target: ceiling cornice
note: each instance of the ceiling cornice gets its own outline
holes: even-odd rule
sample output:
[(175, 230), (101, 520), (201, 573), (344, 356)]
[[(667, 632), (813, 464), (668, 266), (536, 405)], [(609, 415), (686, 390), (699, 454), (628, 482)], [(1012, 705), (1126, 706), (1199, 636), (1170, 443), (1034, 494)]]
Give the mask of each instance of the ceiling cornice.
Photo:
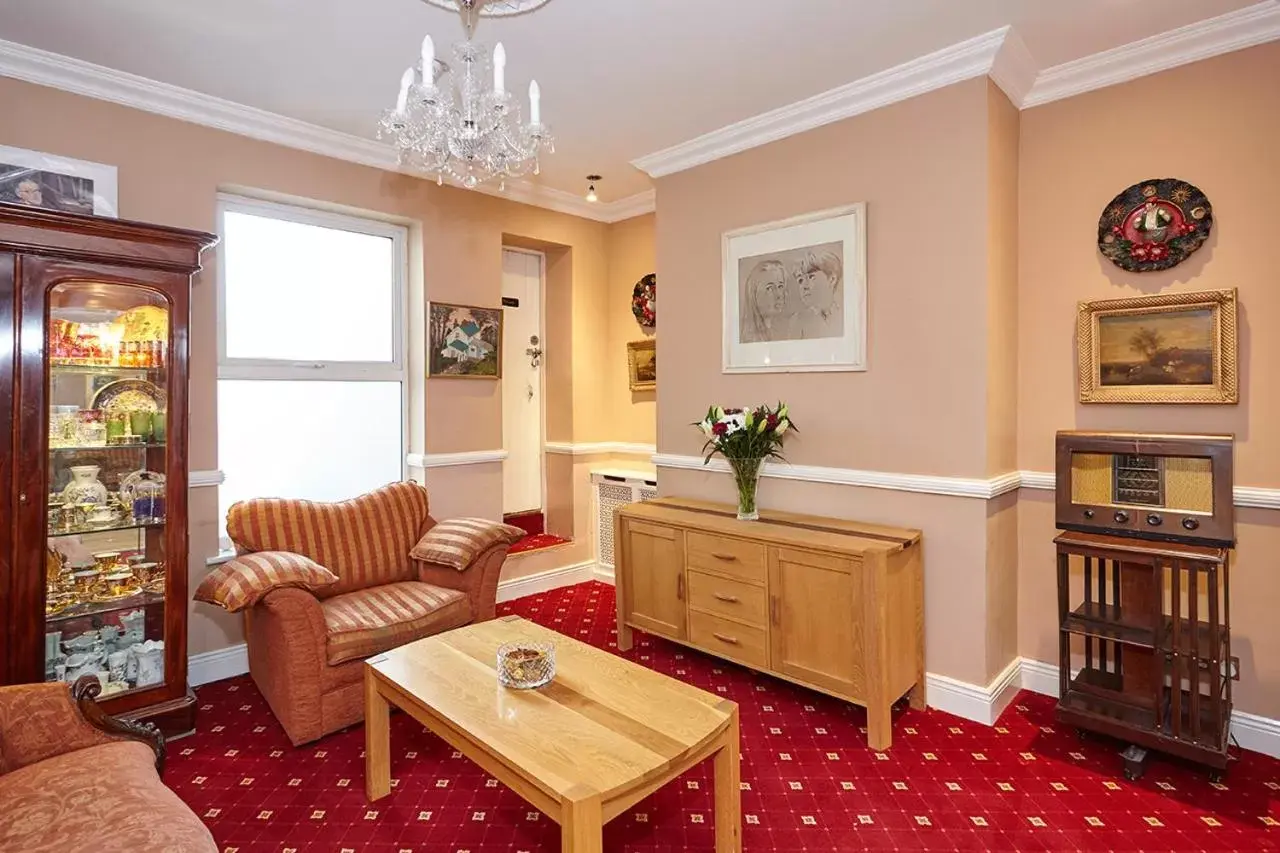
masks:
[(655, 178), (675, 173), (879, 108), (959, 82), (988, 74), (1010, 28), (1005, 27), (965, 41), (831, 90), (736, 123), (680, 144), (633, 161), (633, 165)]
[[(0, 75), (109, 102), (275, 144), (388, 171), (401, 172), (392, 148), (371, 138), (355, 136), (202, 93), (13, 42), (0, 40)], [(589, 203), (582, 196), (522, 181), (508, 181), (505, 193), (486, 185), (479, 190), (495, 196), (583, 218), (609, 223), (652, 211), (652, 191), (608, 203)]]
[(1120, 83), (1196, 61), (1280, 39), (1280, 0), (1265, 0), (1252, 6), (1041, 71), (1014, 28), (1007, 26), (846, 85), (745, 120), (633, 161), (633, 165), (655, 178), (679, 172), (971, 78), (988, 74), (1020, 110)]
[(1280, 39), (1280, 1), (1267, 0), (1248, 7), (1077, 60), (1043, 69), (1021, 106), (1031, 107), (1124, 82), (1197, 61)]

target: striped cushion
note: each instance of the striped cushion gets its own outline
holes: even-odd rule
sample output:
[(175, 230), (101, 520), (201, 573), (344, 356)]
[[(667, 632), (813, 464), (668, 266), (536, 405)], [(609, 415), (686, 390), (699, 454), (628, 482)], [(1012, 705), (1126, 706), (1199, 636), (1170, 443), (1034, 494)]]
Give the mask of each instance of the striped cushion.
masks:
[(523, 538), (525, 531), (520, 528), (479, 518), (461, 518), (442, 522), (432, 527), (412, 549), (411, 556), (422, 561), (446, 565), (460, 571), (465, 569), (485, 550), (500, 543), (513, 544)]
[(227, 532), (239, 551), (290, 551), (304, 555), (335, 572), (340, 581), (325, 591), (326, 596), (348, 592), (383, 583), (411, 580), (417, 576), (409, 552), (419, 537), (428, 515), (427, 490), (415, 482), (393, 483), (356, 499), (332, 503), (272, 498), (256, 499), (235, 503), (227, 513)]
[(253, 605), (275, 588), (300, 587), (316, 593), (338, 583), (338, 577), (332, 572), (307, 557), (294, 553), (278, 551), (264, 551), (240, 556), (217, 567), (201, 582), (194, 595), (196, 600), (217, 605), (233, 613)]
[(327, 634), (327, 658), (330, 665), (370, 656), (436, 633), (466, 624), (471, 618), (470, 605), (463, 592), (414, 581), (394, 583), (336, 596), (321, 603)]

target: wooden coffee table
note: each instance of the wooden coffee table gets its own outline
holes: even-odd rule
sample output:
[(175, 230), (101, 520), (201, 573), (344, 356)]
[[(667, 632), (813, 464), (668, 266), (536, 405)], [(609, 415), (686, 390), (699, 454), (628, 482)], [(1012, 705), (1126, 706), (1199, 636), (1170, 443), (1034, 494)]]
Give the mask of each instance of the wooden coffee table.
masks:
[[(716, 850), (721, 853), (741, 851), (739, 720), (736, 704), (515, 616), (464, 627), (418, 641), (366, 661), (366, 795), (371, 802), (390, 794), (389, 706), (401, 708), (562, 826), (562, 851), (600, 853), (602, 825), (702, 760), (714, 756)], [(503, 643), (521, 639), (555, 643), (558, 672), (551, 684), (533, 691), (502, 687), (496, 675), (496, 649)]]

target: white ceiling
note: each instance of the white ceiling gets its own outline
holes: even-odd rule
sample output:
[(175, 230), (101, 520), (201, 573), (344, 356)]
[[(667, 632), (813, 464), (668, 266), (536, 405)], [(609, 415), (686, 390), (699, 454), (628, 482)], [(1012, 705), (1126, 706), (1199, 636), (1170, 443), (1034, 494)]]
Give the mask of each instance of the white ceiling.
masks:
[[(1047, 68), (1249, 6), (1254, 0), (728, 0), (556, 0), (526, 17), (482, 21), (477, 36), (482, 42), (504, 41), (508, 56), (507, 85), (520, 92), (534, 76), (542, 87), (544, 116), (557, 135), (557, 153), (544, 159), (541, 185), (575, 193), (585, 192), (584, 175), (599, 172), (601, 200), (612, 201), (648, 190), (649, 178), (629, 164), (638, 158), (1010, 24), (1020, 35), (1038, 68)], [(394, 102), (400, 73), (413, 61), (424, 33), (445, 44), (462, 35), (456, 16), (417, 0), (0, 0), (0, 38), (368, 138), (382, 109)]]

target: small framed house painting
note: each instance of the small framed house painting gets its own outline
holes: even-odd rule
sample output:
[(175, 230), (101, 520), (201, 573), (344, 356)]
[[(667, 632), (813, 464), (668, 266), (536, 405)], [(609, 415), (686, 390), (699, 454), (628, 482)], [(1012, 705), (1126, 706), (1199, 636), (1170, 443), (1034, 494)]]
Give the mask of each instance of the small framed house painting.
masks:
[(630, 385), (630, 391), (651, 391), (656, 389), (656, 340), (651, 338), (645, 340), (628, 343), (628, 362)]
[(113, 217), (117, 216), (117, 167), (18, 148), (0, 145), (0, 202), (59, 211)]
[(723, 371), (727, 373), (838, 371), (866, 370), (866, 205), (861, 203), (725, 233), (723, 237)]
[(502, 310), (432, 302), (429, 311), (429, 354), (428, 377), (451, 378), (497, 379), (501, 377)]
[(1237, 291), (1231, 290), (1179, 293), (1079, 303), (1077, 326), (1077, 353), (1081, 403), (1159, 403), (1238, 404), (1237, 319)]

